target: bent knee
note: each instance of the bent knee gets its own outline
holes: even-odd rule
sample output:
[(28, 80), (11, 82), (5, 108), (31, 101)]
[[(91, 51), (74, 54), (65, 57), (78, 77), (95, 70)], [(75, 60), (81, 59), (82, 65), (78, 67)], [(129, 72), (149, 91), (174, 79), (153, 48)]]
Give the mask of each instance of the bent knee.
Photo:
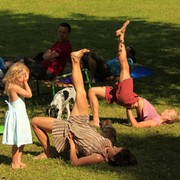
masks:
[(103, 98), (105, 97), (106, 89), (106, 87), (93, 87), (89, 89), (88, 94), (88, 95), (90, 98), (96, 96)]
[(31, 122), (32, 127), (37, 127), (38, 121), (38, 117), (34, 117)]
[(88, 94), (89, 96), (94, 95), (96, 95), (96, 91), (95, 87), (93, 87), (88, 90)]

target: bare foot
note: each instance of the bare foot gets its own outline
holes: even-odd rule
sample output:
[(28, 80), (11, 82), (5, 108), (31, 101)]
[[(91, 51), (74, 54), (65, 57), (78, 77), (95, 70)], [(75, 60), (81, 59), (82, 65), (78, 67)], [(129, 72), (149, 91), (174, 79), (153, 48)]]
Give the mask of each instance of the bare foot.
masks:
[(96, 121), (92, 120), (90, 123), (91, 125), (96, 127), (100, 127), (99, 122), (100, 121)]
[(26, 168), (28, 166), (26, 164), (21, 162), (20, 164), (20, 168)]
[(126, 29), (126, 28), (130, 22), (128, 19), (123, 25), (122, 28), (119, 29), (115, 32), (117, 37), (118, 37), (123, 33), (125, 33)]
[(44, 152), (40, 154), (33, 159), (45, 159), (49, 158)]
[(20, 164), (18, 164), (12, 163), (11, 165), (12, 169), (19, 169), (20, 168)]
[(27, 165), (26, 164), (21, 162), (22, 163), (14, 164), (16, 163), (12, 163), (11, 167), (12, 165), (12, 169), (23, 169), (27, 167)]
[(91, 51), (88, 49), (80, 49), (82, 50), (72, 52), (71, 54), (71, 58), (75, 61), (79, 61), (84, 54), (84, 53), (89, 52)]

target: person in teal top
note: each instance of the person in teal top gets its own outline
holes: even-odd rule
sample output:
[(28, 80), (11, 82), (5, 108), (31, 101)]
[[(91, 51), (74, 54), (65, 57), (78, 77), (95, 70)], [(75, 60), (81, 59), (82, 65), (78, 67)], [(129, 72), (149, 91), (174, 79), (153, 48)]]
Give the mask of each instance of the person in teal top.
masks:
[(4, 71), (6, 68), (5, 62), (4, 62), (3, 58), (0, 57), (0, 78), (1, 80), (4, 76)]
[(0, 69), (2, 70), (6, 68), (5, 62), (4, 62), (3, 58), (0, 57)]
[[(111, 72), (113, 77), (119, 77), (120, 71), (120, 66), (119, 62), (118, 57), (117, 57), (113, 59), (106, 62), (106, 63), (110, 68), (110, 72)], [(132, 59), (130, 58), (128, 58), (128, 63), (130, 67), (130, 69), (132, 69), (134, 65), (134, 63)]]
[[(90, 73), (90, 78), (92, 83), (95, 83), (96, 81), (113, 80), (115, 79), (117, 81), (119, 77), (120, 73), (120, 65), (118, 59), (118, 57), (116, 57), (110, 60), (106, 61), (100, 56), (97, 54), (93, 52), (88, 52), (84, 54), (82, 58), (82, 63), (83, 67), (88, 69)], [(136, 62), (136, 60), (135, 56), (136, 52), (133, 47), (126, 47), (126, 50), (128, 59), (128, 63), (130, 67), (130, 70), (132, 70), (135, 62)]]
[(12, 63), (13, 62), (7, 61), (5, 62), (3, 58), (1, 56), (0, 58), (0, 79), (2, 79), (3, 78), (5, 73), (6, 73), (7, 69), (9, 68)]

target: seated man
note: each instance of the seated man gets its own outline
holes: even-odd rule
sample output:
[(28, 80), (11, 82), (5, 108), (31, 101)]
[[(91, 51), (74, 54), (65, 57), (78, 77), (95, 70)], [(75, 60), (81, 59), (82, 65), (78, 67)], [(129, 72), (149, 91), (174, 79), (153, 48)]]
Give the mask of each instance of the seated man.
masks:
[(40, 53), (34, 58), (36, 62), (27, 67), (29, 67), (32, 74), (33, 75), (38, 79), (51, 80), (58, 76), (62, 75), (64, 69), (67, 63), (70, 62), (70, 54), (72, 51), (72, 46), (70, 41), (69, 40), (69, 35), (71, 31), (71, 27), (69, 24), (65, 23), (61, 23), (58, 27), (58, 30), (59, 40), (53, 44), (51, 48), (49, 49), (44, 53)]

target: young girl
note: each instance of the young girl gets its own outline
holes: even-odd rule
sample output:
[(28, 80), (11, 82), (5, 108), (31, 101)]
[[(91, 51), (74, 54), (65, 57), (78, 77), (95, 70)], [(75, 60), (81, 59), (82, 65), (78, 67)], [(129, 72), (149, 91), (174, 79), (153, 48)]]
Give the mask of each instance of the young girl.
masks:
[(5, 123), (2, 143), (5, 144), (12, 145), (12, 168), (25, 168), (26, 164), (22, 163), (21, 160), (22, 152), (25, 144), (29, 144), (32, 143), (32, 138), (29, 120), (27, 114), (25, 104), (21, 98), (19, 96), (26, 98), (31, 98), (32, 96), (32, 92), (28, 84), (29, 74), (29, 69), (23, 64), (19, 62), (17, 62), (10, 67), (3, 80), (5, 83), (5, 93), (9, 98), (9, 102), (5, 101), (8, 105), (8, 111), (6, 112), (5, 119)]

